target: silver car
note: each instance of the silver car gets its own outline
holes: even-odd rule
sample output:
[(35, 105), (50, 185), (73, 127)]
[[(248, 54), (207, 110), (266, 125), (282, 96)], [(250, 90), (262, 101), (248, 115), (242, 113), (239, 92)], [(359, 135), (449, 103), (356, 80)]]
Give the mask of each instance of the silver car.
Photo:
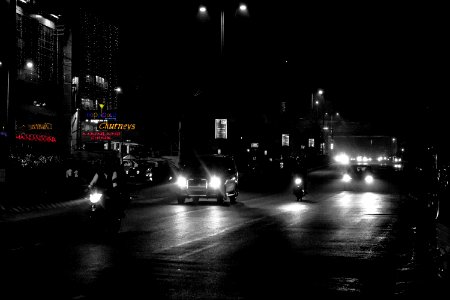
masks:
[(180, 164), (180, 170), (176, 182), (176, 190), (178, 203), (183, 204), (187, 198), (192, 198), (194, 203), (198, 202), (200, 198), (215, 198), (220, 205), (228, 197), (231, 203), (235, 203), (239, 193), (238, 184), (238, 172), (233, 157), (225, 155), (203, 155), (195, 158), (185, 161)]

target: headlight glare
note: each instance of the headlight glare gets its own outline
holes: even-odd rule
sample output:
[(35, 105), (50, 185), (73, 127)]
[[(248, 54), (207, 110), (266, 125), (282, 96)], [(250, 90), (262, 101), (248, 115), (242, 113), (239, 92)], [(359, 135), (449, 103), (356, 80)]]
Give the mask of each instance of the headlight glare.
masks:
[(91, 193), (89, 198), (90, 202), (94, 204), (99, 202), (100, 201), (102, 197), (102, 193), (94, 192), (95, 193)]
[(369, 184), (370, 184), (372, 183), (374, 179), (372, 175), (367, 175), (365, 178), (365, 182)]
[(180, 188), (186, 188), (187, 186), (187, 179), (183, 176), (179, 176), (176, 183)]
[(221, 180), (220, 178), (216, 176), (212, 176), (210, 180), (210, 184), (209, 182), (210, 187), (214, 189), (218, 189), (219, 188), (221, 184)]
[(351, 177), (349, 174), (344, 174), (342, 180), (345, 182), (350, 182), (352, 178)]

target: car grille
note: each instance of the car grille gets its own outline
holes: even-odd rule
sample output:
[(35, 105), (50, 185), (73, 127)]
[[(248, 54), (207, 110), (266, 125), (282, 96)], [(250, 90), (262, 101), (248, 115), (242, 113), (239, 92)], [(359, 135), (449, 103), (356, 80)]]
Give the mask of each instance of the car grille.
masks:
[(189, 179), (188, 182), (188, 188), (190, 189), (194, 188), (195, 189), (206, 189), (207, 187), (207, 180), (205, 179)]

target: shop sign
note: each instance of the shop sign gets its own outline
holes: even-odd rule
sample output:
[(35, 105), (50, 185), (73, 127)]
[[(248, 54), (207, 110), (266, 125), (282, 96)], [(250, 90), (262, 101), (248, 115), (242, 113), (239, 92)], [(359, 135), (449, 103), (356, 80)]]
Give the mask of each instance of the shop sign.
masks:
[(45, 135), (33, 134), (19, 133), (21, 134), (16, 134), (16, 139), (22, 141), (33, 141), (49, 143), (56, 143), (56, 138), (53, 136)]
[(133, 130), (136, 128), (136, 124), (132, 123), (113, 123), (103, 122), (98, 124), (98, 130)]
[(117, 118), (117, 112), (105, 112), (91, 111), (87, 111), (86, 114), (86, 119), (95, 120), (116, 120)]
[(82, 137), (91, 141), (108, 141), (121, 136), (121, 132), (119, 131), (114, 132), (96, 131), (87, 131), (83, 132), (82, 133)]
[(33, 124), (28, 124), (27, 127), (28, 130), (52, 130), (52, 123), (37, 123)]

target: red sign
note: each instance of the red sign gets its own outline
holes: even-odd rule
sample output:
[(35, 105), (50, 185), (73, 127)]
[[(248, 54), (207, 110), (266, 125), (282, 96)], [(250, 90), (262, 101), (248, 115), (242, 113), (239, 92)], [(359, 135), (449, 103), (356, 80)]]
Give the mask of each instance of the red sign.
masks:
[(86, 132), (82, 132), (82, 137), (85, 138), (89, 139), (91, 141), (108, 141), (121, 136), (121, 132), (119, 131), (114, 132), (102, 131), (90, 131)]
[(44, 135), (34, 134), (27, 134), (23, 133), (21, 134), (17, 134), (16, 137), (17, 140), (26, 141), (35, 141), (39, 142), (56, 143), (56, 138), (53, 136)]

